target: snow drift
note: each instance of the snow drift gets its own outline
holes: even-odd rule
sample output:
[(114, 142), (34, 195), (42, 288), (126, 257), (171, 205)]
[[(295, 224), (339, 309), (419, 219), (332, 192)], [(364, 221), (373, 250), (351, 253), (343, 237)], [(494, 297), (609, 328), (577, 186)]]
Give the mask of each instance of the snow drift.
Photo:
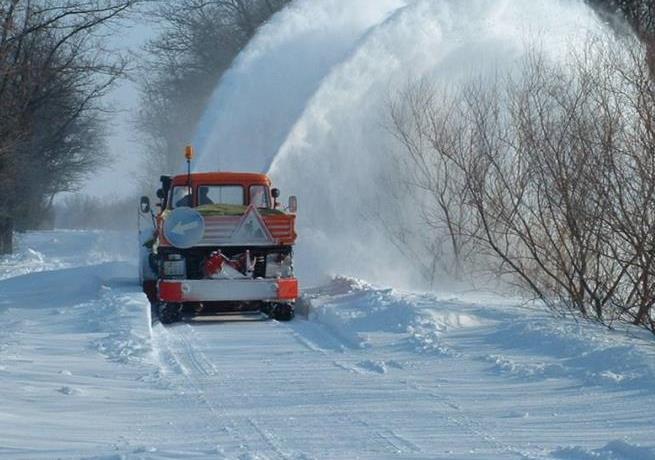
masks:
[(547, 314), (506, 305), (502, 299), (480, 305), (451, 297), (413, 293), (343, 277), (305, 293), (312, 306), (309, 321), (197, 322), (150, 328), (149, 305), (135, 278), (135, 256), (100, 249), (125, 247), (129, 234), (88, 232), (46, 232), (21, 235), (16, 257), (0, 259), (4, 279), (0, 280), (0, 380), (4, 386), (0, 422), (0, 457), (20, 458), (350, 458), (355, 452), (359, 458), (477, 458), (652, 459), (654, 415), (645, 409), (652, 399), (655, 373), (651, 335), (644, 330), (642, 339), (595, 325), (582, 328), (572, 320), (555, 321)]

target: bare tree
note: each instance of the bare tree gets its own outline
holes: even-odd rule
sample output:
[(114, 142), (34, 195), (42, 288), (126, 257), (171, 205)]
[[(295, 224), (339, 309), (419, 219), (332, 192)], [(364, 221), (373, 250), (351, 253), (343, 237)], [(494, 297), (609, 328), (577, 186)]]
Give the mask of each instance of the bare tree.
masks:
[(431, 210), (438, 209), (437, 220), (445, 225), (433, 229), (476, 249), (477, 263), (484, 262), (502, 278), (558, 312), (573, 312), (610, 325), (617, 320), (629, 320), (655, 332), (653, 321), (655, 242), (655, 89), (641, 46), (630, 38), (613, 48), (604, 40), (591, 41), (563, 64), (554, 64), (537, 52), (526, 57), (519, 76), (473, 81), (456, 90), (436, 92), (424, 86), (401, 94), (402, 109), (392, 108), (395, 132), (412, 167), (406, 179), (419, 191), (429, 191), (424, 216), (432, 216)]
[[(406, 171), (404, 178), (405, 184), (414, 195), (413, 201), (427, 204), (420, 209), (421, 221), (433, 236), (424, 247), (431, 256), (424, 272), (432, 279), (445, 271), (459, 280), (463, 272), (463, 265), (471, 254), (474, 234), (468, 233), (472, 227), (465, 204), (470, 198), (466, 185), (458, 171), (462, 153), (458, 131), (452, 126), (449, 114), (458, 111), (458, 101), (445, 97), (449, 89), (439, 92), (425, 80), (405, 88), (390, 105), (390, 131), (408, 154), (408, 158), (401, 159), (398, 169)], [(400, 238), (406, 236), (406, 228), (401, 228), (393, 239), (405, 253), (413, 243)], [(392, 228), (388, 222), (384, 228)]]
[(136, 2), (132, 0), (55, 1), (45, 0), (10, 0), (0, 4), (0, 122), (0, 252), (11, 252), (11, 235), (15, 225), (25, 228), (38, 225), (57, 192), (74, 189), (86, 172), (99, 163), (103, 155), (100, 125), (102, 109), (98, 101), (121, 73), (124, 65), (122, 60), (109, 59), (101, 44), (103, 26), (121, 17)]

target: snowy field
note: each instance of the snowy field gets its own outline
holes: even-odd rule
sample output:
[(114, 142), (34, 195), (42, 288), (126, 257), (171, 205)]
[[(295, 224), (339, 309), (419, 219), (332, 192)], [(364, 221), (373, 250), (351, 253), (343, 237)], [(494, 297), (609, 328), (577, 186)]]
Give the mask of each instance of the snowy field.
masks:
[(310, 317), (283, 324), (272, 321), (184, 323), (165, 328), (158, 324), (151, 328), (147, 301), (135, 281), (135, 243), (130, 235), (87, 232), (45, 232), (20, 235), (17, 255), (0, 260), (0, 458), (37, 459), (63, 458), (136, 459), (164, 458), (303, 459), (343, 458), (478, 459), (508, 458), (605, 459), (655, 459), (655, 351), (653, 338), (636, 330), (615, 332), (553, 320), (543, 313), (504, 305), (497, 299), (460, 299), (445, 295), (400, 292), (351, 279), (335, 279), (331, 284), (305, 292), (312, 307)]

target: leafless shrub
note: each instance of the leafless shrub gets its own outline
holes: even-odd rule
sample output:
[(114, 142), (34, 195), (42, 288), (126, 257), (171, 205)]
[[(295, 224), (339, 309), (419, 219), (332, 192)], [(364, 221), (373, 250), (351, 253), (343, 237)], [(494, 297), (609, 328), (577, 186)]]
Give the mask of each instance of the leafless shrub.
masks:
[[(442, 97), (426, 80), (406, 87), (390, 105), (391, 113), (390, 131), (402, 146), (407, 154), (407, 158), (401, 158), (397, 170), (406, 171), (404, 179), (406, 188), (416, 202), (427, 203), (420, 209), (421, 219), (432, 236), (416, 252), (427, 250), (433, 255), (429, 260), (429, 269), (423, 270), (431, 280), (441, 272), (446, 272), (459, 279), (463, 270), (463, 264), (471, 255), (475, 233), (469, 233), (472, 227), (465, 204), (470, 197), (463, 177), (459, 172), (463, 155), (461, 134), (452, 123), (456, 119), (449, 115), (458, 110), (457, 100)], [(395, 235), (390, 235), (403, 251), (407, 251), (408, 243), (403, 239), (406, 229), (401, 227)]]
[(504, 280), (541, 300), (554, 311), (584, 315), (607, 324), (626, 319), (655, 331), (652, 312), (655, 299), (655, 89), (642, 48), (636, 41), (626, 40), (619, 48), (600, 40), (591, 41), (563, 64), (552, 63), (539, 53), (530, 53), (517, 75), (471, 82), (455, 90), (437, 91), (425, 85), (414, 86), (399, 95), (399, 102), (391, 106), (392, 129), (402, 145), (409, 171), (404, 180), (424, 196), (422, 217), (440, 237), (449, 237), (460, 267), (473, 259), (478, 266), (482, 261)]

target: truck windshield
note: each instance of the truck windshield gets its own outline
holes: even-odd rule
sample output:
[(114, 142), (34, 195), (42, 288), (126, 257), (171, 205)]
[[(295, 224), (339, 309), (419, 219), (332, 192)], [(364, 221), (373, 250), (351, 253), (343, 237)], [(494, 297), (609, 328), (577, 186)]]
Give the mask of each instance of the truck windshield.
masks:
[(244, 191), (242, 186), (238, 185), (211, 185), (207, 186), (198, 186), (198, 205), (217, 204), (244, 205)]
[[(197, 202), (199, 206), (214, 204), (245, 205), (245, 200), (244, 187), (240, 185), (203, 185), (197, 187)], [(189, 195), (189, 190), (187, 186), (175, 186), (172, 191), (171, 208), (187, 206), (192, 206)], [(268, 207), (268, 193), (258, 191), (255, 201), (257, 207)], [(251, 202), (253, 202), (253, 189), (251, 186)], [(265, 194), (265, 198), (260, 196)]]

